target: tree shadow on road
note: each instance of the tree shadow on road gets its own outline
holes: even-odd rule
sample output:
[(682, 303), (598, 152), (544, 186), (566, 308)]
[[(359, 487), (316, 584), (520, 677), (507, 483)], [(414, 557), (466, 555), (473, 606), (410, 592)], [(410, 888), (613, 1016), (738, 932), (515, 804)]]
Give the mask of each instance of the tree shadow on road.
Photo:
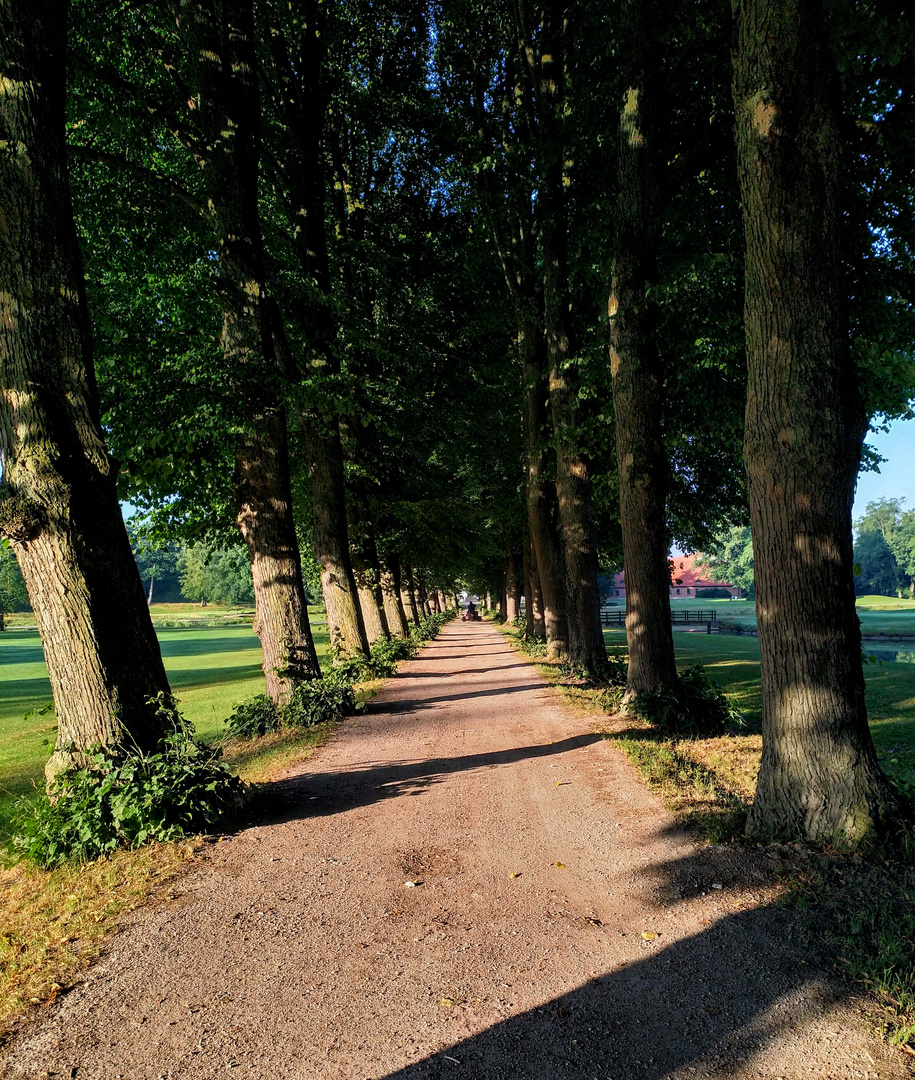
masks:
[[(384, 1080), (427, 1080), (440, 1077), (461, 1080), (683, 1080), (740, 1076), (843, 1076), (860, 1074), (807, 1069), (805, 1023), (843, 1001), (850, 991), (804, 956), (798, 915), (788, 910), (769, 905), (724, 916), (686, 939), (663, 946), (663, 914), (658, 912), (659, 938), (642, 944), (648, 956), (596, 977), (572, 991), (506, 1019), (431, 1056), (384, 1076)], [(656, 870), (684, 896), (709, 889), (718, 873), (702, 852)], [(503, 991), (508, 1008), (521, 987), (505, 986)], [(874, 1060), (857, 1061), (862, 1076)], [(640, 939), (641, 924), (626, 931)], [(841, 1018), (828, 1031), (837, 1033)]]
[(529, 745), (497, 751), (451, 757), (395, 762), (368, 762), (351, 766), (345, 772), (309, 773), (265, 785), (261, 792), (258, 809), (272, 823), (299, 818), (341, 813), (388, 798), (421, 794), (448, 775), (471, 770), (496, 768), (523, 760), (560, 755), (600, 741), (601, 735), (589, 733), (572, 737), (553, 743)]

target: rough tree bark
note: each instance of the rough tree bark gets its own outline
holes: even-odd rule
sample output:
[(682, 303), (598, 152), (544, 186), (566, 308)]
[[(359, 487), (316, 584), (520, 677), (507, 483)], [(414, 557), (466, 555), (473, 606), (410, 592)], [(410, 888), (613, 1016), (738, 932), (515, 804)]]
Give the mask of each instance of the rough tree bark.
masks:
[(520, 612), (519, 602), (518, 575), (517, 559), (514, 551), (509, 547), (505, 571), (505, 583), (504, 588), (506, 599), (505, 617), (508, 622), (513, 622), (518, 616)]
[(406, 637), (409, 633), (409, 625), (402, 598), (401, 572), (399, 555), (390, 552), (385, 555), (379, 555), (379, 564), (381, 585), (390, 633)]
[(858, 626), (853, 587), (851, 508), (866, 421), (850, 351), (840, 244), (840, 94), (819, 4), (741, 0), (735, 6), (737, 33), (733, 72), (738, 162), (746, 241), (745, 313), (748, 371), (745, 455), (749, 479), (762, 681), (763, 751), (755, 799), (746, 828), (751, 836), (797, 835), (815, 842), (840, 840), (851, 846), (890, 827), (900, 806), (878, 763), (867, 724)]
[(524, 563), (526, 636), (531, 640), (546, 641), (545, 623), (540, 579), (535, 556), (529, 540), (525, 543), (524, 554)]
[(259, 98), (251, 0), (224, 0), (218, 14), (213, 0), (175, 0), (175, 10), (186, 53), (188, 85), (195, 95), (189, 103), (198, 137), (189, 142), (203, 175), (216, 242), (223, 323), (220, 344), (245, 405), (248, 430), (237, 447), (234, 481), (238, 525), (250, 554), (256, 611), (254, 627), (260, 639), (268, 694), (280, 705), (287, 704), (296, 682), (320, 675), (307, 616), (307, 604), (291, 505), (285, 413), (268, 386), (281, 367), (276, 351), (277, 317), (266, 291), (266, 265), (258, 208)]
[(368, 653), (368, 643), (350, 558), (344, 484), (343, 454), (340, 445), (339, 427), (335, 419), (329, 428), (321, 428), (318, 423), (307, 424), (305, 433), (313, 490), (314, 553), (321, 569), (322, 592), (326, 607), (331, 648), (335, 654)]
[[(271, 20), (270, 44), (277, 82), (276, 99), (281, 107), (290, 141), (285, 175), (289, 189), (289, 208), (296, 253), (305, 278), (316, 287), (299, 322), (307, 329), (310, 373), (338, 374), (340, 365), (335, 349), (335, 328), (330, 302), (331, 282), (325, 228), (324, 124), (327, 111), (322, 75), (324, 59), (323, 12), (316, 0), (305, 0), (295, 8), (296, 38), (287, 42), (281, 29), (282, 20), (268, 3)], [(309, 461), (315, 511), (314, 551), (321, 568), (322, 592), (327, 612), (332, 649), (343, 654), (368, 651), (368, 641), (357, 583), (350, 552), (343, 449), (338, 416), (318, 407), (318, 415), (306, 413), (300, 417)]]
[(576, 372), (568, 282), (568, 224), (564, 181), (565, 161), (564, 119), (567, 102), (565, 87), (565, 38), (567, 23), (564, 0), (547, 0), (540, 11), (543, 38), (539, 72), (541, 101), (541, 181), (537, 196), (537, 214), (542, 244), (545, 316), (550, 402), (556, 445), (556, 486), (561, 526), (570, 662), (596, 676), (605, 672), (607, 657), (600, 621), (600, 597), (597, 583), (598, 563), (591, 512), (591, 481), (587, 461), (579, 449), (576, 430), (578, 415), (578, 377)]
[(629, 659), (625, 703), (640, 694), (670, 691), (677, 677), (670, 612), (666, 506), (670, 468), (663, 439), (662, 418), (664, 391), (663, 363), (657, 344), (653, 303), (649, 299), (648, 286), (657, 279), (657, 252), (662, 221), (662, 160), (656, 142), (656, 88), (660, 51), (652, 31), (658, 15), (652, 4), (628, 0), (623, 5), (627, 74), (625, 98), (621, 112), (617, 164), (617, 189), (611, 287), (608, 308), (610, 319), (610, 353), (619, 482), (619, 498), (626, 591), (626, 624)]
[(116, 495), (117, 463), (108, 456), (103, 442), (82, 267), (72, 213), (65, 150), (66, 16), (60, 4), (43, 0), (25, 6), (15, 0), (0, 1), (0, 260), (0, 533), (10, 539), (21, 568), (41, 635), (55, 703), (58, 728), (56, 749), (45, 770), (48, 780), (83, 761), (83, 752), (95, 744), (111, 749), (126, 745), (154, 751), (161, 738), (165, 722), (154, 699), (170, 690)]
[(414, 625), (419, 626), (421, 619), (421, 614), (418, 606), (416, 590), (413, 572), (411, 565), (407, 562), (404, 566), (403, 581), (405, 586), (410, 610)]
[(523, 430), (526, 475), (525, 480), (525, 495), (528, 527), (533, 558), (538, 570), (545, 636), (547, 644), (547, 659), (568, 661), (568, 638), (562, 558), (558, 533), (554, 525), (555, 486), (546, 476), (549, 389), (546, 376), (546, 343), (542, 330), (532, 322), (522, 327), (519, 335), (524, 372)]

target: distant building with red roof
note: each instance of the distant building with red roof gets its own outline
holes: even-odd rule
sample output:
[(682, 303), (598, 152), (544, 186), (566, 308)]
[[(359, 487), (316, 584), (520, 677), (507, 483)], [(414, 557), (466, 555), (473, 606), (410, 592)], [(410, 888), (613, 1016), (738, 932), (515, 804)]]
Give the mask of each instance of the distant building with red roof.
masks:
[[(703, 593), (709, 590), (725, 590), (734, 598), (742, 597), (742, 589), (729, 583), (714, 580), (703, 576), (712, 572), (710, 567), (696, 566), (696, 562), (700, 557), (700, 553), (691, 555), (678, 555), (670, 559), (671, 573), (670, 598), (701, 598)], [(625, 600), (625, 570), (613, 575), (609, 592), (609, 600)]]

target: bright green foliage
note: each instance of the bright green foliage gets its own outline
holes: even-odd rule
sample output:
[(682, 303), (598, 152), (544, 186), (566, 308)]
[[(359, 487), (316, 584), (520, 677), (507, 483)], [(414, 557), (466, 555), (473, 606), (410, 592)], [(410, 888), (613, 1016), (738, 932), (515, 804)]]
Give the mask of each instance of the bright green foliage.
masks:
[(283, 713), (283, 726), (296, 728), (310, 728), (322, 723), (339, 721), (360, 711), (362, 707), (356, 699), (352, 683), (332, 670), (324, 678), (300, 683), (295, 687), (291, 701)]
[(642, 693), (626, 705), (624, 711), (663, 731), (679, 737), (709, 737), (722, 734), (730, 729), (743, 723), (741, 715), (732, 705), (717, 681), (709, 677), (701, 663), (679, 670), (675, 690), (665, 693)]
[(177, 564), (183, 597), (191, 601), (210, 601), (220, 604), (253, 604), (254, 600), (249, 558), (245, 549), (240, 545), (225, 549), (219, 549), (203, 544), (194, 544), (183, 549), (178, 557)]
[(281, 722), (280, 712), (273, 700), (267, 694), (260, 694), (239, 704), (226, 721), (227, 737), (235, 739), (250, 739), (259, 737), (279, 729)]
[(8, 546), (0, 546), (0, 630), (3, 626), (3, 615), (25, 610), (29, 610), (29, 601), (24, 582), (15, 557)]
[(697, 565), (712, 568), (716, 579), (741, 588), (747, 597), (754, 597), (754, 565), (752, 540), (749, 526), (738, 526), (730, 529), (712, 546), (710, 551), (697, 560)]
[(173, 841), (181, 837), (209, 830), (233, 817), (243, 805), (244, 785), (219, 758), (219, 752), (196, 741), (179, 721), (156, 753), (144, 754), (136, 749), (119, 754), (99, 750), (90, 755), (87, 766), (59, 775), (49, 793), (42, 793), (35, 802), (23, 803), (8, 850), (15, 859), (27, 859), (48, 869), (68, 861), (91, 861), (122, 847), (136, 847), (148, 841)]
[(861, 595), (900, 595), (915, 593), (915, 512), (902, 510), (903, 499), (883, 499), (867, 504), (865, 514), (855, 525), (857, 536), (855, 547), (855, 561), (859, 569), (856, 579), (856, 594)]

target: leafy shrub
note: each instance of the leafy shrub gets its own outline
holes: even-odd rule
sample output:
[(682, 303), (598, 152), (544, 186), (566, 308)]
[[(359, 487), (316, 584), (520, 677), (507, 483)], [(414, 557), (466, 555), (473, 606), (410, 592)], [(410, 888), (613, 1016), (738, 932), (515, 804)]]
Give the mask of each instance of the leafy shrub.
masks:
[(8, 850), (15, 859), (25, 858), (48, 869), (69, 861), (91, 861), (124, 846), (134, 848), (148, 841), (168, 841), (209, 829), (234, 815), (243, 803), (244, 785), (219, 758), (219, 753), (189, 737), (184, 720), (164, 739), (160, 751), (146, 755), (137, 749), (119, 753), (98, 749), (89, 754), (86, 766), (59, 774), (48, 793), (42, 793), (34, 803), (22, 803), (14, 820), (14, 834)]
[(323, 678), (300, 683), (294, 689), (292, 699), (283, 714), (283, 724), (288, 727), (309, 728), (322, 723), (339, 720), (356, 713), (362, 707), (356, 700), (352, 684), (339, 669), (334, 669)]
[(252, 739), (277, 730), (281, 724), (281, 715), (274, 702), (265, 694), (260, 694), (238, 705), (226, 721), (228, 737), (240, 739)]
[(681, 736), (709, 736), (723, 733), (733, 726), (742, 724), (742, 717), (731, 704), (717, 682), (709, 677), (700, 663), (679, 672), (675, 690), (657, 693), (642, 693), (626, 705), (626, 711), (663, 730)]
[(405, 659), (409, 659), (416, 651), (414, 642), (408, 638), (399, 637), (390, 639), (380, 639), (370, 648), (370, 656), (366, 663), (366, 667), (371, 676), (375, 678), (386, 678), (394, 674), (398, 662)]

